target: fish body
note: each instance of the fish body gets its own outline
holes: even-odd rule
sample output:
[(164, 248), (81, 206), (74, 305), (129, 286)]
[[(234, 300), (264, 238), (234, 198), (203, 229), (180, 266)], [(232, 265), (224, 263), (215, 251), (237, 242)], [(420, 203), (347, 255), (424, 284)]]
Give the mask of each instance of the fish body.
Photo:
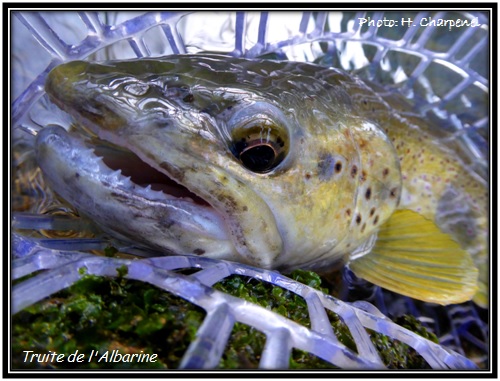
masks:
[[(472, 298), (478, 291), (477, 267), (486, 263), (487, 243), (486, 183), (467, 169), (464, 163), (435, 139), (424, 120), (396, 109), (358, 78), (337, 70), (304, 63), (251, 60), (213, 55), (180, 55), (161, 58), (99, 63), (77, 61), (61, 65), (50, 73), (45, 87), (51, 100), (75, 118), (76, 124), (91, 132), (87, 137), (55, 127), (46, 127), (37, 136), (37, 159), (51, 187), (110, 234), (171, 253), (228, 259), (261, 267), (288, 270), (295, 268), (325, 269), (348, 261), (356, 273), (385, 287), (444, 305)], [(487, 275), (480, 275), (479, 284), (485, 283)], [(420, 290), (436, 287), (425, 295)], [(403, 277), (393, 282), (395, 272)]]

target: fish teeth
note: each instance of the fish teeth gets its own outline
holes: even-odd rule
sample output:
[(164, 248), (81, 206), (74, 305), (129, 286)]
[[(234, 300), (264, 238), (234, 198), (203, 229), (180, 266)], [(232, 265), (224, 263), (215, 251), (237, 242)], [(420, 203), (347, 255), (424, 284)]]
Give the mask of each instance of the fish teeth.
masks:
[(96, 149), (94, 148), (89, 148), (83, 151), (84, 152), (85, 152), (89, 154), (90, 155), (94, 156), (98, 159), (101, 159), (102, 161), (102, 157), (100, 156), (96, 153)]
[(103, 159), (95, 154), (93, 149), (83, 149), (82, 151), (78, 151), (78, 156), (80, 160), (85, 159), (89, 159), (97, 163), (100, 162), (98, 161)]
[(93, 155), (93, 157), (96, 163), (104, 165), (103, 158), (99, 156)]
[(129, 176), (122, 176), (121, 179), (123, 186), (129, 190), (135, 190), (135, 184), (131, 181), (131, 177)]
[(146, 198), (156, 200), (170, 200), (176, 198), (172, 196), (159, 190), (154, 190), (151, 186), (151, 184), (146, 185), (148, 186), (143, 187), (139, 187), (135, 188), (135, 192), (140, 195)]
[(143, 197), (160, 201), (161, 200), (174, 199), (174, 197), (159, 190), (153, 190), (150, 183), (145, 187), (139, 186), (131, 180), (131, 176), (124, 176), (121, 169), (114, 170), (108, 167), (104, 161), (104, 158), (96, 153), (94, 148), (86, 148), (79, 152), (80, 157), (91, 159), (94, 164), (98, 166), (91, 170), (103, 179), (105, 178), (108, 182), (112, 183), (126, 191), (133, 192)]

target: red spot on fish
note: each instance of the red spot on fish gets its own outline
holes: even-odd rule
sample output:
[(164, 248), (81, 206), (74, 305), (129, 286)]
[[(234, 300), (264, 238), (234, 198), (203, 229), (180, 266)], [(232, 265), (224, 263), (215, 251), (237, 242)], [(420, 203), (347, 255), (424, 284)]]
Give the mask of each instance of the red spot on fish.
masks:
[(360, 177), (360, 181), (363, 182), (366, 180), (367, 176), (366, 172), (363, 170)]

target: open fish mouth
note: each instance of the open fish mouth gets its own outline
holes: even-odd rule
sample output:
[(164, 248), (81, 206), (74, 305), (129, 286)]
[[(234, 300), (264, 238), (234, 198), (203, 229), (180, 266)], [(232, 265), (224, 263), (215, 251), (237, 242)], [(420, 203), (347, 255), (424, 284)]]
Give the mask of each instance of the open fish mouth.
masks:
[(132, 183), (146, 189), (163, 192), (167, 196), (165, 200), (173, 200), (180, 199), (186, 202), (192, 202), (200, 206), (211, 207), (209, 203), (199, 196), (191, 191), (180, 183), (175, 181), (166, 174), (157, 170), (144, 161), (138, 156), (129, 150), (95, 138), (89, 143), (93, 145), (93, 150), (95, 155), (101, 158), (103, 162), (109, 169), (117, 171), (123, 176), (129, 178)]
[(65, 199), (74, 205), (80, 213), (88, 216), (109, 233), (140, 245), (144, 242), (147, 247), (157, 248), (172, 253), (218, 256), (223, 257), (235, 254), (221, 214), (201, 197), (165, 174), (157, 170), (127, 149), (93, 138), (86, 141), (60, 127), (47, 127), (40, 131), (37, 137), (36, 153), (39, 164), (44, 170), (45, 177), (51, 186)]

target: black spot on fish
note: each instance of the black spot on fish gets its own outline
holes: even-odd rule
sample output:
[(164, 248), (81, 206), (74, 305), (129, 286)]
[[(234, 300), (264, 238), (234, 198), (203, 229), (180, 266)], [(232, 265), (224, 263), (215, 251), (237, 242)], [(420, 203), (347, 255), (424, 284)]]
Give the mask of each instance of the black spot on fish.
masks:
[(306, 173), (305, 175), (305, 179), (308, 180), (311, 178), (311, 174), (310, 173)]
[(395, 187), (396, 188), (392, 188), (390, 192), (390, 196), (391, 198), (395, 198), (397, 195), (397, 188)]
[(75, 178), (77, 178), (77, 180), (80, 176), (80, 175), (77, 171), (75, 174)]
[(205, 250), (198, 248), (194, 250), (193, 253), (197, 255), (201, 255), (205, 253)]
[(365, 196), (367, 200), (370, 200), (371, 196), (371, 188), (368, 188), (366, 191)]
[(346, 215), (349, 216), (351, 216), (351, 209), (347, 209), (346, 211)]
[(336, 161), (334, 157), (333, 158), (331, 154), (327, 153), (320, 156), (320, 159), (318, 163), (318, 170), (319, 180), (326, 181), (330, 180), (334, 173), (339, 173), (342, 168), (342, 162)]
[(362, 220), (361, 215), (358, 214), (356, 217), (356, 223), (359, 225), (360, 224)]
[(354, 178), (356, 177), (358, 170), (357, 166), (355, 165), (353, 165), (351, 169), (351, 177)]
[(373, 208), (371, 208), (370, 212), (370, 216), (371, 218), (374, 214), (376, 210), (374, 206)]
[(379, 218), (378, 214), (376, 217), (375, 215), (375, 218), (373, 222), (373, 225), (376, 225), (378, 222)]
[(386, 168), (382, 171), (384, 172), (382, 173), (385, 178), (389, 173), (389, 170), (390, 169)]

